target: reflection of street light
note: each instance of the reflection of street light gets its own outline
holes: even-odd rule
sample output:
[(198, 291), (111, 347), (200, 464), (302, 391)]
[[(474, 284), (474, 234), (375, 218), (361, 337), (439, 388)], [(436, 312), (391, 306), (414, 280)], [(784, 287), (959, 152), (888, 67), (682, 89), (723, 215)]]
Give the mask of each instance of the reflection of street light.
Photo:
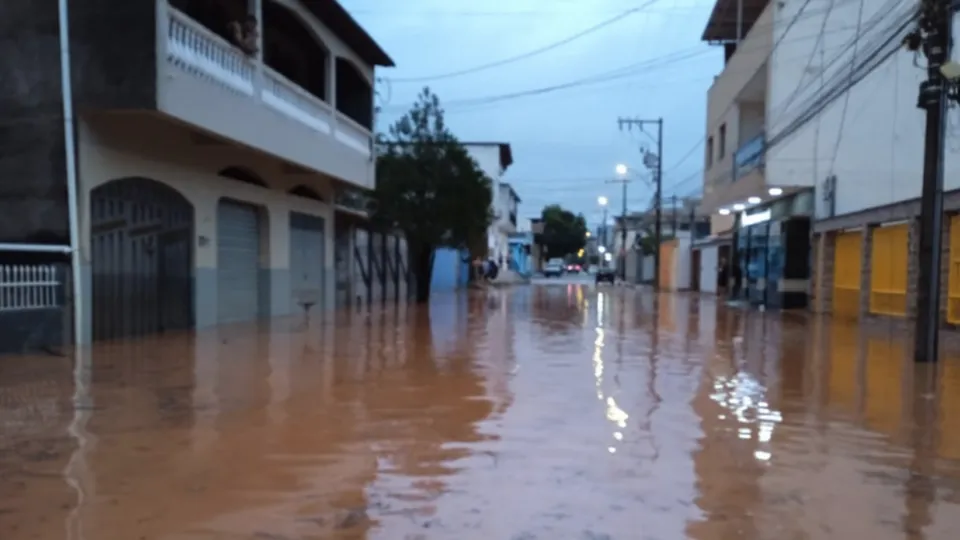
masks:
[(616, 174), (621, 177), (625, 176), (628, 172), (628, 167), (624, 164), (617, 164), (615, 168)]

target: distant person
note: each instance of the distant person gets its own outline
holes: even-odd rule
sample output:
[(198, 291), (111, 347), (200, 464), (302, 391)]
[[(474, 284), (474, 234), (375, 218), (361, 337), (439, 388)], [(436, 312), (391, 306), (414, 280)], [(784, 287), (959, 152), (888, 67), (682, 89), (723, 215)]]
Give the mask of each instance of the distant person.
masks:
[(499, 271), (499, 267), (494, 259), (489, 259), (487, 262), (487, 267), (486, 276), (489, 281), (493, 281), (498, 275)]

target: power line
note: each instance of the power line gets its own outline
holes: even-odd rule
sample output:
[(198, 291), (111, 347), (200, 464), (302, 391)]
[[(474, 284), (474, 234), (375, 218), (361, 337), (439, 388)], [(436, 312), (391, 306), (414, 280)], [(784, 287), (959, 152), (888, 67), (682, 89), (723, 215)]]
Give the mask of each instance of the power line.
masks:
[[(791, 29), (804, 13), (806, 8), (809, 4), (811, 0), (805, 0), (778, 39), (773, 45), (770, 52), (767, 56), (768, 61), (770, 59), (789, 34)], [(685, 153), (669, 170), (675, 169), (681, 165), (695, 153), (706, 141), (708, 133), (702, 138)], [(879, 25), (881, 21), (889, 15), (890, 11), (886, 8), (899, 3), (898, 0), (890, 0), (885, 7), (880, 9), (878, 16), (871, 19), (872, 24), (871, 28)], [(867, 31), (862, 31), (858, 29), (855, 33), (854, 37), (841, 48), (841, 53), (836, 56), (825, 68), (830, 66), (839, 59), (843, 57), (845, 52), (849, 50), (849, 46), (860, 38)], [(727, 108), (718, 116), (723, 118), (732, 108), (736, 102), (732, 100)], [(762, 63), (758, 69), (763, 69), (766, 63)], [(769, 116), (775, 117), (776, 113)], [(802, 80), (797, 84), (802, 84)]]
[(527, 59), (553, 50), (596, 32), (621, 21), (655, 3), (661, 0), (648, 0), (641, 5), (624, 11), (615, 16), (590, 27), (568, 37), (522, 54), (497, 61), (468, 68), (435, 75), (407, 78), (397, 78), (392, 81), (398, 83), (424, 82), (445, 79), (475, 73)]
[[(690, 50), (681, 50), (662, 56), (649, 58), (623, 66), (563, 83), (507, 93), (487, 96), (447, 101), (443, 103), (445, 110), (449, 111), (453, 108), (462, 113), (461, 107), (474, 108), (527, 97), (625, 79), (641, 73), (648, 74), (653, 68), (676, 67), (679, 62), (713, 54), (715, 52), (709, 48), (697, 47)], [(387, 110), (394, 111), (405, 110), (409, 105), (388, 106)], [(675, 82), (686, 83), (713, 77), (711, 75)], [(792, 41), (801, 41), (815, 36), (794, 37)], [(854, 27), (835, 28), (832, 32), (842, 32)], [(661, 88), (666, 82), (661, 80), (654, 84)], [(751, 47), (746, 47), (741, 52), (748, 52)], [(728, 70), (727, 73), (733, 73), (741, 70)], [(754, 71), (752, 68), (743, 71)], [(758, 49), (763, 47), (755, 45)]]

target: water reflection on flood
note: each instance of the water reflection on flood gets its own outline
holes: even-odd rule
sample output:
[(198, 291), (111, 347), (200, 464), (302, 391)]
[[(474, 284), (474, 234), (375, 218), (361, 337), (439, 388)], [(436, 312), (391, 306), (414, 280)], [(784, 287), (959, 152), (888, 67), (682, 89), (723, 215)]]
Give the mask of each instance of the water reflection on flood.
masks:
[(0, 537), (4, 539), (432, 539), (665, 539), (953, 539), (960, 528), (960, 346), (951, 342), (939, 369), (906, 362), (909, 342), (894, 327), (876, 323), (867, 328), (795, 314), (755, 313), (728, 309), (710, 298), (649, 293), (571, 284), (438, 297), (429, 310), (416, 308), (339, 316), (334, 323), (291, 321), (96, 347), (73, 360), (47, 357), (0, 359)]

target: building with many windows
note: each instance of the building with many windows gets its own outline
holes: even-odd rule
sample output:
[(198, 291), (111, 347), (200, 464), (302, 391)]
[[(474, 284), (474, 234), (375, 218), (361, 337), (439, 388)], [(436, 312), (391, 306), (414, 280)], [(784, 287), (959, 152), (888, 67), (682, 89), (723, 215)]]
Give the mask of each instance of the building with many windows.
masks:
[[(0, 148), (0, 175), (11, 180), (0, 186), (0, 243), (69, 245), (67, 182), (76, 182), (84, 327), (78, 340), (111, 339), (301, 313), (306, 309), (375, 301), (395, 301), (407, 295), (404, 240), (388, 231), (367, 230), (364, 192), (374, 187), (373, 125), (375, 69), (394, 62), (335, 0), (179, 0), (70, 2), (68, 42), (61, 57), (57, 3), (14, 0), (0, 8), (8, 66), (16, 67), (18, 84), (6, 85), (0, 98), (16, 113), (1, 120), (18, 128), (5, 130)], [(73, 117), (65, 119), (62, 92), (72, 90)], [(16, 262), (17, 252), (6, 251), (3, 260)], [(72, 77), (61, 88), (61, 68)]]

